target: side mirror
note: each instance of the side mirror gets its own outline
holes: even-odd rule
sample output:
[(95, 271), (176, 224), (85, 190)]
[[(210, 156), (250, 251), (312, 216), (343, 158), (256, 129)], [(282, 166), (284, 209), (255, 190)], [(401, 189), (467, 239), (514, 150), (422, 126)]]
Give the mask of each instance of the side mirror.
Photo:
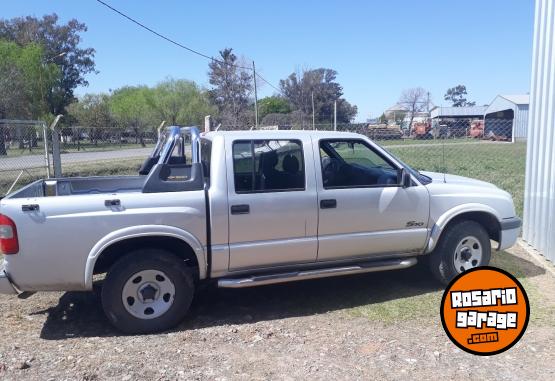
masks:
[(405, 168), (401, 168), (398, 172), (398, 185), (404, 188), (410, 187), (412, 183), (410, 174)]

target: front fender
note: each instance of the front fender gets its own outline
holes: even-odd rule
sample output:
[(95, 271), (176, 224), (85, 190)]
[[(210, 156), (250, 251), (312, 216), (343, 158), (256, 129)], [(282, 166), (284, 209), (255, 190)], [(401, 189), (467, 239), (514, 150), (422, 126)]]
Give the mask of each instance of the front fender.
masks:
[(467, 204), (459, 205), (448, 210), (439, 216), (435, 221), (434, 225), (432, 226), (426, 250), (426, 254), (433, 251), (443, 231), (450, 221), (454, 218), (465, 213), (474, 212), (485, 212), (491, 214), (500, 222), (501, 218), (498, 212), (493, 208), (487, 205), (478, 203), (469, 203)]
[(201, 243), (194, 235), (184, 230), (172, 226), (158, 225), (141, 225), (121, 229), (110, 233), (97, 242), (91, 250), (88, 255), (85, 268), (84, 283), (86, 289), (92, 289), (93, 283), (93, 271), (97, 260), (104, 250), (113, 244), (127, 239), (151, 236), (163, 236), (172, 237), (180, 239), (189, 245), (193, 250), (196, 256), (199, 266), (199, 275), (200, 279), (206, 278), (207, 264), (206, 257), (204, 249)]

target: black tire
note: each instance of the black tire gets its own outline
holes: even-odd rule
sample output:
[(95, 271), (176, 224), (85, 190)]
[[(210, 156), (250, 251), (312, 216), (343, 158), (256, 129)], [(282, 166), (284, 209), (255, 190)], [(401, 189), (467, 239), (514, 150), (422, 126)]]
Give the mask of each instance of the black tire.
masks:
[(472, 237), (476, 238), (481, 246), (482, 252), (481, 260), (473, 267), (488, 266), (491, 256), (491, 245), (489, 235), (482, 225), (474, 221), (464, 220), (450, 225), (442, 235), (436, 247), (432, 253), (429, 260), (430, 269), (434, 276), (441, 282), (446, 285), (455, 277), (462, 272), (461, 269), (457, 269), (454, 262), (457, 246), (465, 237)]
[[(104, 312), (111, 323), (118, 329), (126, 333), (135, 334), (141, 334), (159, 332), (172, 328), (183, 320), (191, 304), (195, 291), (194, 281), (191, 269), (186, 266), (184, 262), (169, 252), (156, 249), (145, 249), (132, 252), (118, 260), (109, 270), (103, 285), (101, 295)], [(169, 308), (159, 316), (154, 318), (139, 318), (128, 311), (128, 307), (124, 305), (123, 296), (124, 287), (133, 276), (142, 271), (153, 271), (160, 272), (166, 275), (168, 279), (161, 278), (165, 281), (170, 281), (174, 288), (174, 295)], [(161, 302), (159, 294), (156, 299)]]

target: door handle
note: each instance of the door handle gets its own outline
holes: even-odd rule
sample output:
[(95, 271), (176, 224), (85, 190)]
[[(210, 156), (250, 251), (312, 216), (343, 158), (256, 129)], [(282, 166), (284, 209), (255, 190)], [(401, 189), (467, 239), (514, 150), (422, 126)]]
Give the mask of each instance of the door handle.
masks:
[(38, 204), (30, 204), (28, 205), (22, 205), (22, 211), (24, 212), (39, 211), (40, 207)]
[(105, 205), (106, 207), (110, 207), (121, 206), (121, 201), (118, 199), (115, 199), (111, 200), (105, 200)]
[(250, 206), (247, 204), (243, 204), (239, 205), (232, 205), (231, 208), (231, 214), (234, 215), (245, 214), (249, 214), (250, 212)]
[(325, 199), (320, 201), (320, 208), (323, 209), (337, 208), (337, 203), (336, 199)]

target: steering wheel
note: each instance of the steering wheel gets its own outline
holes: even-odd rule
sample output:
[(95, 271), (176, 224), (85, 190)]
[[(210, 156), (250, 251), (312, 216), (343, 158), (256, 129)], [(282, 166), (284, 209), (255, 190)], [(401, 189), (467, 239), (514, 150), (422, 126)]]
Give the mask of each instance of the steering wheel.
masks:
[(324, 167), (323, 172), (323, 182), (324, 186), (333, 186), (337, 182), (338, 176), (341, 172), (344, 166), (345, 165), (336, 159), (330, 159), (329, 163)]
[(384, 185), (393, 185), (397, 183), (397, 176), (390, 173), (386, 171), (382, 171), (382, 174), (378, 177), (377, 182), (377, 184)]

